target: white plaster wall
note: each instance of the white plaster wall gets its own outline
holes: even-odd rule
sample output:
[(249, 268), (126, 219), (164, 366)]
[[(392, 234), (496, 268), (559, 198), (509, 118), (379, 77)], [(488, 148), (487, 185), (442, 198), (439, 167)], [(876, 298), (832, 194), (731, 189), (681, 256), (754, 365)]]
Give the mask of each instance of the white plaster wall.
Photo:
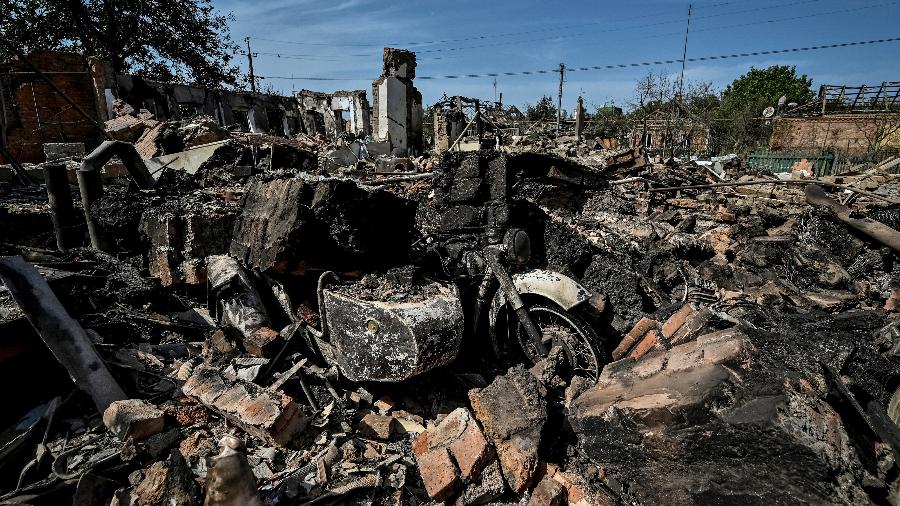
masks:
[(407, 101), (406, 84), (395, 77), (387, 77), (378, 87), (379, 98), (378, 103), (378, 128), (377, 137), (381, 140), (390, 140), (393, 148), (407, 149), (408, 145), (407, 130)]

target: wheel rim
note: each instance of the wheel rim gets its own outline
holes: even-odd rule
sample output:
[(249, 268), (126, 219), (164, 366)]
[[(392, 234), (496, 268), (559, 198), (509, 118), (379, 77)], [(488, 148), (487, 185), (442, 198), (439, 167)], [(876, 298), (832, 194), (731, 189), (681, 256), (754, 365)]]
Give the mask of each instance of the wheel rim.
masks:
[[(595, 380), (599, 374), (600, 362), (588, 336), (583, 333), (578, 323), (567, 313), (543, 306), (536, 306), (528, 309), (532, 320), (543, 336), (544, 347), (549, 351), (552, 346), (557, 345), (561, 346), (565, 353), (569, 367), (573, 375), (583, 376)], [(522, 326), (517, 324), (517, 340), (523, 352), (533, 364), (545, 357), (538, 352)]]
[(900, 387), (898, 387), (893, 393), (889, 401), (887, 409), (887, 413), (890, 419), (896, 424), (900, 427)]

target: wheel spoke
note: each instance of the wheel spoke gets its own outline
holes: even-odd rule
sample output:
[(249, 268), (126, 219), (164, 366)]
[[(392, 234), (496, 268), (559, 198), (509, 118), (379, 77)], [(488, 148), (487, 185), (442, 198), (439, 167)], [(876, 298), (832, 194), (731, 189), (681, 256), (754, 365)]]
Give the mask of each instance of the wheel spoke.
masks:
[[(568, 366), (573, 374), (595, 378), (599, 373), (600, 364), (587, 336), (582, 333), (577, 324), (572, 321), (565, 313), (561, 313), (554, 309), (543, 306), (535, 306), (529, 310), (532, 320), (543, 336), (543, 342), (549, 350), (554, 346), (562, 346), (565, 352)], [(531, 361), (535, 362), (541, 358), (528, 338), (523, 326), (515, 320), (515, 331), (522, 350)]]

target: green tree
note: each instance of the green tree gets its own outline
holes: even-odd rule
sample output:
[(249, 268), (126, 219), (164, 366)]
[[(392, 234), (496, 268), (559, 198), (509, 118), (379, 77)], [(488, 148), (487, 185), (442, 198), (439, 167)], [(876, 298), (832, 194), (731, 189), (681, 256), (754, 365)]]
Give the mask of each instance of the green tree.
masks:
[[(234, 17), (219, 13), (208, 0), (4, 0), (0, 4), (0, 31), (9, 43), (26, 53), (35, 49), (71, 50), (110, 61), (115, 72), (142, 75), (154, 79), (186, 82), (206, 86), (237, 85), (240, 79), (239, 69), (231, 62), (239, 48), (230, 37), (228, 23)], [(13, 55), (0, 47), (0, 61), (9, 60)]]
[(797, 76), (796, 67), (775, 65), (764, 69), (751, 67), (750, 71), (738, 78), (723, 91), (721, 105), (716, 116), (715, 126), (712, 137), (715, 141), (717, 150), (722, 151), (743, 152), (766, 143), (771, 135), (771, 125), (760, 119), (763, 111), (767, 107), (777, 105), (780, 98), (784, 96), (788, 102), (806, 103), (815, 96), (811, 88), (812, 80), (805, 75)]
[(534, 105), (526, 104), (526, 109), (525, 114), (528, 120), (533, 121), (538, 121), (556, 119), (557, 112), (557, 108), (552, 98), (545, 95)]
[(607, 104), (598, 106), (592, 118), (593, 124), (590, 128), (590, 133), (602, 138), (613, 138), (618, 139), (623, 137), (627, 130), (628, 120), (621, 108), (611, 104)]

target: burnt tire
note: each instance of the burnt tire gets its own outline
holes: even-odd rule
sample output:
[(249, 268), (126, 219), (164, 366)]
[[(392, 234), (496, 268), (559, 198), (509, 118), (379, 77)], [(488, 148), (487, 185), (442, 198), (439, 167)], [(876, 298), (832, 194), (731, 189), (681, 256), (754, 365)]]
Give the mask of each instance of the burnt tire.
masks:
[[(528, 304), (528, 311), (533, 321), (544, 337), (544, 347), (548, 350), (555, 345), (561, 345), (566, 355), (569, 373), (573, 376), (581, 376), (595, 382), (607, 360), (603, 343), (592, 327), (584, 318), (573, 312), (567, 311), (554, 304), (541, 302)], [(516, 321), (510, 332), (511, 341), (518, 344), (521, 351), (530, 362), (535, 363), (544, 358), (536, 350), (523, 326)]]

